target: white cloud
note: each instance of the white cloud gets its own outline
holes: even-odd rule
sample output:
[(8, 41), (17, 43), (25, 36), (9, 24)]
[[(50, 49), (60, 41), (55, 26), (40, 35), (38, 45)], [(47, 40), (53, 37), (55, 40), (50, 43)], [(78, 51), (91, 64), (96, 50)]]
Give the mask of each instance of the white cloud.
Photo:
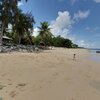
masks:
[(23, 2), (18, 2), (18, 7), (22, 6), (23, 4)]
[(81, 47), (84, 47), (89, 48), (94, 47), (94, 44), (92, 43), (90, 43), (84, 40), (79, 40), (75, 42)]
[(51, 26), (49, 26), (53, 29), (51, 30), (53, 34), (57, 36), (58, 35), (65, 36), (69, 33), (69, 29), (70, 29), (73, 23), (73, 21), (69, 12), (67, 11), (63, 11), (65, 12), (58, 12), (58, 17), (57, 17), (55, 21), (54, 19), (51, 23)]
[(10, 24), (8, 24), (8, 29), (12, 30), (10, 29), (12, 29), (12, 25)]
[[(78, 2), (86, 1), (88, 0), (56, 0), (59, 2), (67, 1), (68, 2), (69, 1), (72, 5)], [(100, 0), (98, 0), (98, 1), (99, 1)]]
[(8, 29), (7, 27), (8, 31), (7, 29), (8, 32), (12, 32), (12, 25), (10, 24), (8, 24)]
[[(78, 0), (69, 0), (71, 3), (72, 4), (73, 4)], [(57, 0), (60, 2), (67, 1), (67, 0)]]
[(100, 3), (100, 0), (93, 0), (94, 2), (99, 3)]
[(90, 13), (90, 11), (88, 10), (86, 11), (78, 11), (78, 13), (75, 13), (74, 16), (74, 20), (79, 21), (80, 19), (84, 19), (88, 17)]
[(40, 30), (36, 27), (33, 32), (33, 36), (37, 37), (36, 36), (40, 33), (38, 31)]
[(86, 44), (84, 40), (80, 40), (79, 42), (78, 40), (78, 44), (83, 47), (87, 45)]
[(58, 13), (58, 17), (54, 20), (51, 22), (52, 33), (57, 36), (58, 35), (62, 35), (60, 36), (67, 37), (70, 33), (70, 31), (73, 25), (74, 24), (78, 21), (79, 21), (88, 17), (90, 12), (89, 10), (85, 11), (78, 11), (78, 13), (75, 13), (73, 18), (68, 11), (61, 12), (60, 10)]
[(95, 26), (97, 27), (86, 27), (85, 30), (89, 32), (93, 33), (99, 30), (99, 27)]

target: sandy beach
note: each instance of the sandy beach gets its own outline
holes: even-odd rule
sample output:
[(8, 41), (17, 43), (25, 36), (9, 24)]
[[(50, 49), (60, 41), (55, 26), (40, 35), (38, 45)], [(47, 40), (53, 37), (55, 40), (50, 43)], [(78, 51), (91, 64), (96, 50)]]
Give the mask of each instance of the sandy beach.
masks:
[[(5, 54), (0, 54), (0, 95), (3, 99), (1, 100), (100, 100), (100, 63), (97, 63), (94, 61), (89, 60), (88, 57), (90, 56), (88, 51), (83, 49), (69, 49), (59, 48), (55, 48), (52, 50), (48, 50), (38, 53), (9, 53), (11, 54), (3, 53)], [(74, 52), (76, 55), (76, 60), (73, 60), (73, 56)]]

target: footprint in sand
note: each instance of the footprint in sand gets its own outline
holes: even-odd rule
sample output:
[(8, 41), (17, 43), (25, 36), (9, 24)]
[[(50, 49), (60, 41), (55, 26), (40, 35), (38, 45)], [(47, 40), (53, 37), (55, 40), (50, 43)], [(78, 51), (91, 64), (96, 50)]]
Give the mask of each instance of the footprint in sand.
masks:
[(22, 87), (26, 86), (26, 83), (19, 83), (18, 85), (17, 83), (16, 89), (18, 87)]
[(58, 76), (60, 74), (57, 72), (52, 75), (54, 76)]
[(19, 88), (20, 91), (24, 91), (24, 87), (26, 86), (26, 83), (20, 83), (18, 84), (17, 84), (16, 88)]
[(12, 85), (12, 83), (10, 83), (7, 85)]
[(8, 79), (8, 81), (13, 81), (10, 79)]
[(12, 91), (9, 93), (10, 97), (14, 98), (17, 94), (16, 91)]
[(20, 87), (25, 86), (26, 86), (26, 83), (19, 83), (18, 86), (22, 86)]
[(3, 77), (7, 75), (5, 72), (4, 74), (0, 75)]

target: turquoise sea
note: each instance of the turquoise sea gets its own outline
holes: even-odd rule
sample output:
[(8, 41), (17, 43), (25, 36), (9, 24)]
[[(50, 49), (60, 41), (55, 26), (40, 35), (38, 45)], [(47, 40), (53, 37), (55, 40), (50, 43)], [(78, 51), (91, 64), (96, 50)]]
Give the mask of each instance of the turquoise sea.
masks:
[(100, 49), (88, 49), (89, 53), (90, 51), (90, 55), (89, 59), (92, 60), (93, 60), (100, 63), (100, 53), (96, 53), (96, 51), (100, 51)]

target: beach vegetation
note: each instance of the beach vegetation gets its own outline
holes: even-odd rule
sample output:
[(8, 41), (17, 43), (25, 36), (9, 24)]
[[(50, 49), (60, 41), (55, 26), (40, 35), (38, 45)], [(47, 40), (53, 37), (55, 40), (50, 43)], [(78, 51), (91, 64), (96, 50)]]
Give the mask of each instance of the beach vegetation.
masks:
[[(45, 45), (43, 46), (48, 46), (63, 47), (72, 48), (76, 48), (79, 46), (75, 44), (71, 41), (72, 40), (63, 37), (59, 35), (60, 36), (54, 36), (52, 32), (51, 33), (51, 28), (49, 22), (47, 21), (41, 22), (39, 27), (38, 25), (39, 32), (38, 30), (39, 35), (35, 37), (34, 38), (33, 34), (34, 36), (33, 31), (34, 28), (33, 27), (35, 23), (34, 17), (31, 12), (23, 13), (21, 9), (18, 6), (18, 1), (22, 1), (20, 0), (2, 0), (4, 1), (0, 1), (0, 20), (2, 23), (2, 27), (0, 35), (0, 45), (2, 45), (2, 39), (3, 35), (5, 35), (12, 39), (12, 43), (18, 45), (16, 44), (21, 45), (19, 44), (28, 45), (37, 45), (37, 46), (41, 44), (41, 43)], [(8, 26), (11, 25), (11, 27), (10, 32)]]

